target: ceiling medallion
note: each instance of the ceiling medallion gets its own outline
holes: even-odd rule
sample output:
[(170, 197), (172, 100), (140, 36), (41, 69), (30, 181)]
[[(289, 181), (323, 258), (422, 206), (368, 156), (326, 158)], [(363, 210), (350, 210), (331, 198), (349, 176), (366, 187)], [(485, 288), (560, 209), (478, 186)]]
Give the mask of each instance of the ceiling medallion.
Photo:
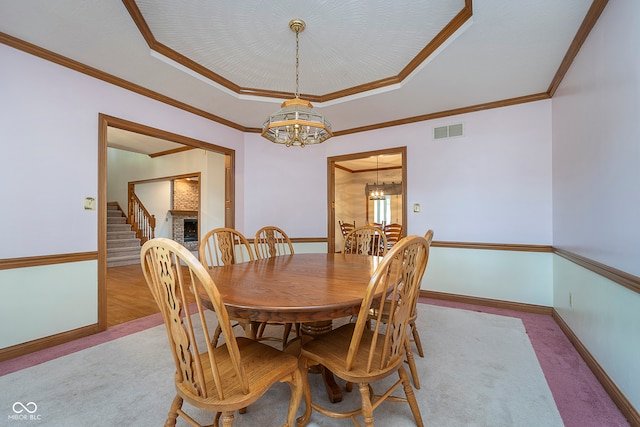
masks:
[(309, 101), (300, 99), (299, 88), (299, 33), (303, 31), (306, 25), (304, 21), (299, 19), (294, 19), (289, 22), (289, 27), (296, 35), (296, 79), (295, 98), (282, 102), (281, 109), (271, 115), (264, 123), (261, 135), (272, 142), (288, 146), (302, 146), (321, 143), (333, 136), (330, 125), (322, 115), (314, 111), (312, 105)]

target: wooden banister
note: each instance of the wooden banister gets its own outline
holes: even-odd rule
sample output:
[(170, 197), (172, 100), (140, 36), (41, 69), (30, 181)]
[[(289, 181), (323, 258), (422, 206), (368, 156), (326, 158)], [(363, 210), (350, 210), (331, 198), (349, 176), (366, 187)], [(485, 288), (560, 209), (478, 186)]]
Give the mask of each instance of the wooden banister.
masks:
[(128, 187), (128, 209), (127, 222), (132, 225), (132, 230), (136, 232), (136, 236), (143, 243), (155, 237), (156, 219), (154, 215), (151, 215), (135, 193), (133, 184)]

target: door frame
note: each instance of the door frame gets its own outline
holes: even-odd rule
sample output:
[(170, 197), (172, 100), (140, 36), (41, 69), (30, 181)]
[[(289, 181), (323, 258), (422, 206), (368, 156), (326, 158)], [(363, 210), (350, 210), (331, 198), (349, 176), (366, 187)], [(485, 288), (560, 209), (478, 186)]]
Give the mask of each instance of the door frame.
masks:
[(112, 127), (174, 142), (190, 147), (211, 151), (225, 155), (225, 226), (235, 228), (235, 150), (198, 140), (181, 135), (100, 113), (98, 119), (99, 123), (98, 130), (98, 296), (98, 327), (99, 331), (107, 330), (107, 262), (106, 258), (107, 248), (107, 166), (108, 128)]
[(328, 244), (327, 249), (329, 253), (334, 252), (336, 237), (335, 232), (336, 228), (335, 221), (335, 176), (336, 162), (365, 158), (381, 155), (394, 154), (401, 154), (402, 164), (402, 195), (403, 193), (402, 208), (403, 234), (406, 235), (408, 217), (407, 210), (407, 146), (391, 148), (355, 153), (329, 157), (327, 159), (327, 216), (328, 222), (327, 227)]

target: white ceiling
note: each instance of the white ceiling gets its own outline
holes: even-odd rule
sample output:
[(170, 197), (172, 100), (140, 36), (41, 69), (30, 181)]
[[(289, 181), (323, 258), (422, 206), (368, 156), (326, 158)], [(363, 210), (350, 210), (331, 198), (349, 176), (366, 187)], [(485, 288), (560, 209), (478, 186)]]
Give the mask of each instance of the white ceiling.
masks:
[(181, 144), (163, 139), (149, 136), (113, 127), (109, 127), (107, 136), (108, 146), (114, 148), (150, 155), (174, 150), (184, 146)]
[[(0, 0), (0, 32), (25, 41), (198, 109), (248, 132), (262, 127), (262, 123), (295, 89), (295, 35), (287, 25), (292, 18), (302, 18), (308, 26), (300, 35), (300, 92), (311, 97), (314, 105), (331, 122), (334, 131), (345, 131), (485, 104), (547, 93), (593, 0), (472, 0), (472, 17), (461, 23), (451, 36), (434, 44), (440, 47), (422, 61), (411, 63), (430, 42), (465, 6), (465, 0), (344, 0), (335, 2), (316, 0), (241, 1), (231, 0), (152, 0), (98, 1), (74, 0)], [(139, 7), (138, 23), (145, 22), (158, 45), (152, 51), (126, 5)], [(190, 69), (174, 61), (183, 58), (192, 61)]]
[[(149, 155), (170, 151), (183, 146), (181, 144), (113, 127), (108, 128), (108, 145), (113, 148)], [(402, 154), (384, 154), (377, 156), (373, 156), (335, 162), (335, 163), (349, 172), (368, 171), (376, 169), (397, 168), (402, 165)]]
[(380, 169), (399, 168), (402, 164), (402, 154), (381, 154), (381, 155), (334, 162), (335, 164), (351, 172), (366, 171), (371, 171), (379, 168)]

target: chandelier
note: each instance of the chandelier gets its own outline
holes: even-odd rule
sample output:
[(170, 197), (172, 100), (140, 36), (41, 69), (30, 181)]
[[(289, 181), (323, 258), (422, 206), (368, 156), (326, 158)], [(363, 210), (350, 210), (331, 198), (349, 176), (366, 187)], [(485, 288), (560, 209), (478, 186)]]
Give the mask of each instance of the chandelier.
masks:
[(262, 136), (275, 143), (291, 146), (302, 146), (321, 143), (333, 136), (331, 126), (321, 114), (313, 111), (310, 101), (300, 99), (299, 88), (299, 33), (303, 31), (306, 25), (304, 21), (299, 19), (294, 19), (289, 22), (289, 27), (296, 35), (296, 79), (295, 98), (282, 102), (281, 109), (270, 115), (263, 125)]
[(377, 156), (376, 159), (376, 179), (375, 188), (370, 191), (369, 195), (369, 199), (372, 200), (383, 200), (385, 199), (385, 195), (384, 191), (379, 185), (378, 175), (379, 169), (379, 156)]

